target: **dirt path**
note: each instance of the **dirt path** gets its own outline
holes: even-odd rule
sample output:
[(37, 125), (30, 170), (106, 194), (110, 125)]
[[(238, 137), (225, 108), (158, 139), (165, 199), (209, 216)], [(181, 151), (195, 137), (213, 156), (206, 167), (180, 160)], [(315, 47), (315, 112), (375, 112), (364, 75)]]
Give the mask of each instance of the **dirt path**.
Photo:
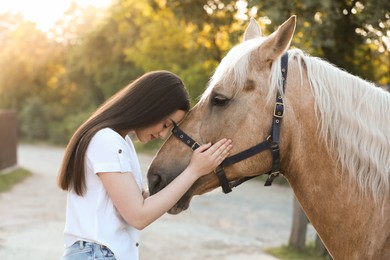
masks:
[[(238, 259), (253, 260), (257, 259), (266, 260), (274, 258), (263, 253), (263, 248), (285, 244), (288, 240), (291, 224), (291, 208), (292, 194), (289, 188), (274, 186), (267, 188), (257, 181), (250, 181), (237, 188), (228, 195), (223, 194), (220, 189), (194, 199), (189, 210), (177, 216), (167, 214), (141, 232), (140, 255), (141, 260), (157, 259), (162, 260), (197, 260), (202, 259), (229, 260)], [(60, 259), (63, 250), (62, 239), (66, 203), (65, 192), (60, 191), (55, 185), (56, 175), (63, 155), (64, 149), (44, 146), (20, 145), (18, 151), (18, 159), (21, 166), (32, 171), (34, 175), (15, 187), (9, 192), (0, 194), (0, 259), (11, 260), (27, 259), (32, 260), (46, 260)], [(140, 159), (144, 174), (152, 158), (141, 154)], [(314, 230), (309, 234), (314, 240)]]

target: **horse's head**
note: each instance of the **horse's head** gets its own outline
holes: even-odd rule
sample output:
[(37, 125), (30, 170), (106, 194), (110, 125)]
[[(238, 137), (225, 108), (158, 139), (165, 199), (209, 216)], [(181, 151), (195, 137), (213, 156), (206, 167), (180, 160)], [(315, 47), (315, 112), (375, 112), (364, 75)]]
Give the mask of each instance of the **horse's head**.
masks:
[[(293, 16), (284, 23), (274, 33), (267, 37), (262, 37), (260, 28), (253, 18), (245, 32), (243, 42), (232, 49), (221, 62), (212, 78), (208, 87), (197, 104), (189, 113), (179, 127), (199, 143), (215, 142), (225, 137), (233, 140), (233, 148), (230, 153), (235, 154), (265, 140), (270, 132), (274, 110), (274, 102), (269, 102), (271, 96), (275, 98), (276, 92), (276, 82), (271, 82), (271, 75), (274, 70), (280, 69), (280, 65), (275, 65), (282, 55), (289, 47), (295, 28), (296, 18)], [(148, 172), (149, 189), (152, 195), (162, 189), (184, 170), (190, 161), (192, 150), (181, 142), (176, 137), (171, 136), (162, 147), (153, 161)], [(269, 171), (271, 167), (271, 155), (267, 151), (225, 168), (227, 179), (231, 181), (246, 176), (250, 176)], [(213, 172), (197, 180), (193, 185), (170, 212), (174, 214), (188, 208), (192, 196), (199, 195), (212, 190), (221, 185)]]

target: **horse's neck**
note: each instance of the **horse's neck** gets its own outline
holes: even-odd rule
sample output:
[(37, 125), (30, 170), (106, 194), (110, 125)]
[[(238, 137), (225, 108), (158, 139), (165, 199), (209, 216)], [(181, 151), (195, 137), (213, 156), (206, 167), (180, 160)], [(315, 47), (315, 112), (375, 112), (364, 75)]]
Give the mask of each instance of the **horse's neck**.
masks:
[[(297, 198), (309, 219), (335, 259), (354, 259), (354, 253), (357, 259), (364, 254), (368, 257), (373, 257), (373, 254), (379, 250), (381, 245), (387, 238), (387, 243), (390, 243), (390, 228), (389, 221), (386, 220), (390, 213), (389, 203), (381, 210), (381, 205), (376, 205), (369, 196), (365, 197), (360, 194), (355, 186), (350, 184), (348, 177), (348, 173), (342, 173), (337, 170), (337, 164), (331, 159), (326, 150), (319, 147), (314, 148), (307, 144), (305, 152), (301, 151), (299, 160), (290, 161), (285, 174)], [(367, 250), (371, 247), (370, 252), (362, 252), (357, 249)], [(378, 247), (372, 247), (376, 242)]]
[[(324, 143), (318, 136), (318, 124), (313, 109), (313, 101), (303, 101), (299, 94), (295, 99), (291, 96), (290, 102), (297, 102), (302, 106), (292, 108), (295, 110), (290, 115), (286, 114), (285, 136), (284, 137), (288, 144), (281, 149), (284, 173), (306, 214), (329, 250), (335, 259), (357, 259), (363, 255), (370, 259), (377, 252), (386, 240), (390, 243), (390, 223), (385, 220), (390, 213), (390, 206), (388, 202), (383, 210), (371, 200), (370, 194), (362, 197), (356, 185), (352, 185), (347, 172), (340, 172), (340, 166), (327, 150)], [(302, 89), (293, 93), (299, 93)], [(377, 244), (377, 248), (371, 244)]]
[(363, 196), (351, 182), (347, 172), (341, 173), (337, 163), (328, 152), (323, 143), (319, 141), (316, 132), (316, 122), (305, 122), (305, 129), (297, 130), (295, 136), (290, 136), (295, 142), (291, 142), (288, 146), (284, 160), (284, 173), (301, 205), (310, 221), (317, 231), (326, 246), (335, 259), (359, 259), (363, 256), (370, 260), (381, 249), (384, 243), (390, 243), (390, 223), (386, 220), (390, 213), (390, 203), (387, 203), (382, 212), (379, 206), (374, 203), (370, 196)]

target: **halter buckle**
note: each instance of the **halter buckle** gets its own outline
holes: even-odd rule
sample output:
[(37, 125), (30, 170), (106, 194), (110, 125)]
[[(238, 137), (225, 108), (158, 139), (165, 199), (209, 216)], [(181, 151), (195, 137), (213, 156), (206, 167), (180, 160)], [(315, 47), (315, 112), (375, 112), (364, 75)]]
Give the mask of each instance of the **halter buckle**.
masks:
[(274, 178), (279, 176), (280, 172), (281, 171), (274, 171), (270, 173), (269, 176)]
[(266, 180), (266, 181), (264, 185), (265, 186), (271, 186), (274, 179), (279, 176), (280, 172), (281, 171), (276, 170), (278, 171), (275, 171), (271, 172)]
[(192, 150), (194, 151), (201, 146), (200, 145), (199, 143), (195, 141), (191, 147)]
[[(274, 117), (279, 118), (283, 118), (284, 104), (281, 102), (276, 102), (275, 105), (274, 110), (274, 114), (273, 112)], [(278, 107), (281, 107), (281, 109), (278, 109)]]

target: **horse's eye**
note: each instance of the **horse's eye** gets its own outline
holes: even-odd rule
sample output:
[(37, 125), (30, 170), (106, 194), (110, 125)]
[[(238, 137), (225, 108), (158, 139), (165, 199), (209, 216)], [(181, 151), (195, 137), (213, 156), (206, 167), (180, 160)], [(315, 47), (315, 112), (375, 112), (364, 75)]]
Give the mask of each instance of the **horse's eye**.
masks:
[(216, 96), (212, 99), (212, 105), (217, 106), (226, 106), (224, 105), (228, 104), (229, 100), (228, 98), (221, 96), (218, 95)]

